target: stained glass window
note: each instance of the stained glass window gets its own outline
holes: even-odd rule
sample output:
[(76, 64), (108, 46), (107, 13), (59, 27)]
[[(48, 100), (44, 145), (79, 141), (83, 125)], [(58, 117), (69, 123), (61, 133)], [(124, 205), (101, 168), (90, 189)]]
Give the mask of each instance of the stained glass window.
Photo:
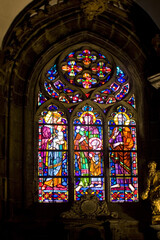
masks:
[(41, 74), (42, 78), (39, 86), (37, 110), (38, 114), (40, 112), (38, 124), (38, 150), (37, 154), (38, 162), (38, 174), (39, 202), (43, 203), (66, 202), (80, 199), (82, 195), (87, 194), (87, 189), (90, 188), (100, 201), (109, 198), (111, 202), (119, 203), (126, 202), (134, 202), (138, 201), (138, 182), (136, 118), (136, 102), (131, 75), (121, 62), (104, 50), (93, 49), (90, 45), (77, 48), (73, 47), (71, 51), (67, 50), (51, 60)]
[(85, 105), (80, 112), (77, 112), (77, 116), (75, 117), (74, 122), (73, 130), (74, 134), (73, 138), (74, 142), (74, 164), (75, 168), (74, 172), (75, 178), (75, 200), (79, 200), (81, 196), (85, 193), (88, 188), (91, 188), (94, 193), (100, 200), (104, 200), (104, 178), (103, 171), (104, 171), (103, 167), (104, 163), (103, 158), (103, 130), (102, 121), (98, 113), (94, 112), (92, 107)]
[(132, 117), (132, 114), (126, 112), (126, 108), (122, 106), (117, 108), (117, 111), (111, 114), (111, 119), (108, 123), (108, 134), (109, 142), (108, 140), (109, 155), (110, 177), (110, 183), (111, 201), (116, 202), (132, 202), (138, 200), (138, 188), (137, 165), (137, 156), (136, 129), (136, 125), (135, 121)]
[(50, 105), (47, 110), (42, 112), (39, 121), (39, 135), (38, 158), (38, 164), (39, 166), (38, 170), (39, 182), (39, 202), (63, 202), (68, 200), (68, 163), (67, 159), (68, 151), (68, 129), (67, 120), (63, 112), (59, 111), (57, 107), (53, 105)]

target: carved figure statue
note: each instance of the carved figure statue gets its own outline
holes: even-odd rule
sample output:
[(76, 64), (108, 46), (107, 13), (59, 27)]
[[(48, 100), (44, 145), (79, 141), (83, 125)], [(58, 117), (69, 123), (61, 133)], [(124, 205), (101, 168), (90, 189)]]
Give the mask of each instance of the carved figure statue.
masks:
[(147, 186), (146, 190), (142, 193), (142, 199), (144, 200), (148, 198), (150, 199), (152, 210), (152, 224), (155, 224), (160, 223), (160, 170), (157, 171), (156, 169), (157, 165), (156, 162), (152, 162), (148, 164), (149, 172), (149, 176), (147, 180)]

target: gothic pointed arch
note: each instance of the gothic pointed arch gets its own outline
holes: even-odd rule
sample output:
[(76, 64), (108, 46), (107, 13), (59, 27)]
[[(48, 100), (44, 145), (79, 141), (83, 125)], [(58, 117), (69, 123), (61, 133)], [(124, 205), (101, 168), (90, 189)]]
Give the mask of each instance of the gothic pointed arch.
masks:
[[(89, 187), (100, 200), (108, 199), (112, 202), (128, 202), (138, 201), (137, 158), (136, 147), (131, 146), (127, 150), (123, 147), (129, 144), (129, 140), (133, 142), (133, 134), (134, 136), (134, 144), (136, 144), (135, 125), (127, 127), (131, 122), (136, 122), (135, 111), (136, 113), (136, 103), (134, 91), (134, 84), (129, 70), (118, 58), (109, 51), (101, 48), (97, 45), (83, 42), (70, 47), (54, 56), (43, 68), (39, 77), (38, 86), (38, 97), (37, 108), (46, 110), (42, 112), (38, 110), (41, 114), (39, 125), (39, 142), (47, 142), (45, 149), (40, 149), (38, 157), (40, 173), (38, 171), (39, 187), (40, 191), (39, 194), (40, 202), (64, 202), (72, 199), (79, 200), (83, 196)], [(49, 135), (43, 134), (44, 127), (46, 128), (48, 123)], [(125, 118), (124, 122), (120, 124), (117, 119), (120, 121), (120, 117)], [(67, 148), (63, 149), (65, 141), (68, 141)], [(61, 173), (56, 172), (57, 164), (60, 169)], [(63, 173), (63, 165), (67, 163), (67, 166)], [(63, 117), (67, 116), (66, 122), (62, 121)], [(111, 138), (115, 139), (116, 143), (111, 143)], [(66, 128), (59, 129), (64, 123)], [(57, 120), (56, 113), (61, 114)], [(115, 145), (123, 148), (117, 150)], [(52, 123), (48, 120), (52, 115)], [(121, 175), (118, 171), (121, 167)], [(133, 184), (133, 179), (137, 182)], [(134, 166), (135, 170), (130, 169)], [(62, 108), (66, 114), (63, 113)]]

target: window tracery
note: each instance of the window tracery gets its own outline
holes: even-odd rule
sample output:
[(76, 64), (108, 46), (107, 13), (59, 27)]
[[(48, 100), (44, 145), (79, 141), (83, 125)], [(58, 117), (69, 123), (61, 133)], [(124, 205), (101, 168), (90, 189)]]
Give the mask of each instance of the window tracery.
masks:
[[(136, 134), (135, 99), (132, 85), (132, 81), (122, 64), (109, 54), (104, 51), (99, 51), (89, 46), (83, 46), (69, 52), (68, 50), (62, 54), (49, 65), (48, 70), (43, 73), (40, 85), (40, 90), (38, 96), (38, 107), (43, 108), (49, 99), (52, 99), (53, 104), (43, 111), (40, 117), (39, 124), (39, 146), (38, 161), (39, 171), (38, 175), (39, 181), (39, 202), (63, 202), (69, 200), (70, 192), (74, 192), (74, 199), (79, 200), (82, 195), (84, 195), (87, 189), (91, 188), (93, 193), (101, 200), (104, 200), (108, 194), (111, 202), (129, 202), (138, 201), (137, 151)], [(70, 177), (69, 172), (74, 178), (74, 190), (68, 187)], [(71, 141), (68, 145), (68, 136), (73, 135), (70, 139)], [(59, 106), (58, 103), (62, 103), (62, 110)], [(108, 125), (108, 133), (104, 130)], [(57, 120), (56, 114), (60, 114)], [(51, 115), (52, 121), (48, 120)]]

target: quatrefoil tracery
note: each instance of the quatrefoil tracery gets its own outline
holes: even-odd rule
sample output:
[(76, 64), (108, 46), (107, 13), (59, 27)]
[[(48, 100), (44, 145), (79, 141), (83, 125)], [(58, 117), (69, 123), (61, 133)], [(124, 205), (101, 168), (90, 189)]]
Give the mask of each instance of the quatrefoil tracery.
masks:
[(68, 54), (64, 54), (60, 57), (58, 63), (58, 58), (55, 60), (53, 65), (49, 68), (45, 74), (45, 78), (43, 84), (46, 91), (52, 98), (56, 99), (65, 104), (76, 104), (85, 100), (86, 99), (90, 99), (98, 104), (104, 105), (104, 106), (112, 104), (125, 98), (128, 94), (130, 90), (130, 85), (126, 73), (124, 73), (118, 65), (115, 69), (110, 62), (114, 60), (109, 60), (103, 55), (95, 51), (90, 50), (86, 47), (81, 50), (77, 50)]
[(62, 72), (67, 80), (72, 84), (74, 84), (87, 89), (90, 88), (98, 87), (102, 85), (106, 82), (108, 81), (108, 77), (112, 72), (111, 66), (110, 64), (104, 55), (91, 51), (87, 49), (83, 49), (85, 50), (69, 53), (65, 59), (62, 64)]

